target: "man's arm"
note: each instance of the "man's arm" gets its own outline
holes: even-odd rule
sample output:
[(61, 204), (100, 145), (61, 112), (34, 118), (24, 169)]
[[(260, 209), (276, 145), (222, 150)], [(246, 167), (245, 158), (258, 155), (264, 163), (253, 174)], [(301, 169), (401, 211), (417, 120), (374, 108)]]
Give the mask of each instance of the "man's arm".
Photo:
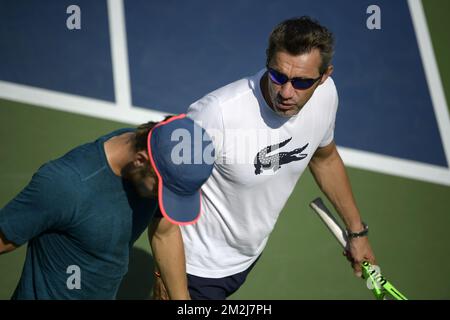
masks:
[(67, 227), (71, 220), (71, 212), (75, 212), (79, 187), (78, 183), (79, 177), (61, 169), (51, 164), (45, 164), (35, 173), (27, 186), (1, 209), (0, 207), (0, 253), (11, 251), (48, 230), (60, 230)]
[[(359, 211), (356, 205), (349, 180), (342, 160), (337, 150), (335, 143), (333, 142), (322, 148), (318, 148), (312, 158), (309, 164), (310, 169), (317, 183), (339, 213), (347, 228), (351, 232), (361, 232), (364, 228)], [(354, 270), (359, 277), (361, 273), (360, 265), (365, 259), (374, 265), (375, 259), (367, 237), (358, 237), (350, 240), (350, 252)]]
[(190, 299), (187, 287), (186, 264), (185, 259), (183, 242), (181, 232), (178, 225), (173, 224), (164, 218), (155, 218), (149, 228), (149, 239), (152, 249), (154, 258), (163, 282), (163, 289), (166, 288), (168, 294), (168, 298), (176, 300), (186, 300)]
[(17, 248), (17, 246), (11, 242), (6, 239), (1, 231), (0, 232), (0, 254), (6, 253), (12, 251)]

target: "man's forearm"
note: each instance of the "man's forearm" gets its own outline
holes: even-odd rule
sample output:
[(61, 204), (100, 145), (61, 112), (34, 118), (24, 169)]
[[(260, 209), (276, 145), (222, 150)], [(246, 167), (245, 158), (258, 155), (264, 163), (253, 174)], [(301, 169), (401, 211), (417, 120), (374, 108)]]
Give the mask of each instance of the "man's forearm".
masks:
[(189, 299), (189, 295), (187, 289), (187, 283), (184, 250), (181, 233), (178, 226), (174, 226), (172, 230), (163, 234), (154, 233), (150, 240), (154, 257), (167, 291), (171, 299)]
[[(334, 141), (327, 146), (317, 150), (309, 164), (311, 171), (319, 186), (332, 203), (340, 215), (348, 230), (352, 232), (359, 232), (363, 231), (364, 227), (361, 220), (360, 214), (355, 202), (348, 177), (343, 163), (338, 153)], [(351, 258), (352, 266), (356, 275), (361, 277), (361, 263), (365, 260), (375, 264), (376, 261), (367, 237), (358, 237), (350, 240), (348, 250)]]
[(310, 163), (310, 169), (316, 181), (321, 189), (332, 203), (342, 218), (345, 224), (348, 229), (355, 232), (359, 231), (363, 228), (359, 211), (356, 205), (348, 176), (347, 175), (345, 167), (341, 158), (335, 149), (329, 156), (323, 159), (316, 159), (316, 161)]

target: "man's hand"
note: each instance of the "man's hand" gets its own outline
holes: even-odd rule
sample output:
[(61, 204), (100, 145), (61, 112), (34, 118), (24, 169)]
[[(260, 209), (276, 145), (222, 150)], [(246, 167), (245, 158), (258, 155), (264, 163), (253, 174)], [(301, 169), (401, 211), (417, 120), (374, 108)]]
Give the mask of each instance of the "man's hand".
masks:
[(374, 265), (376, 264), (375, 257), (367, 237), (358, 237), (356, 238), (349, 239), (349, 248), (344, 254), (352, 265), (356, 276), (361, 278), (362, 274), (361, 267), (362, 262), (367, 261)]
[(12, 251), (18, 247), (13, 243), (7, 240), (4, 236), (0, 230), (0, 254), (1, 254)]
[(169, 296), (166, 289), (163, 281), (162, 281), (161, 277), (157, 276), (155, 276), (155, 279), (153, 289), (153, 299), (156, 300), (169, 300)]

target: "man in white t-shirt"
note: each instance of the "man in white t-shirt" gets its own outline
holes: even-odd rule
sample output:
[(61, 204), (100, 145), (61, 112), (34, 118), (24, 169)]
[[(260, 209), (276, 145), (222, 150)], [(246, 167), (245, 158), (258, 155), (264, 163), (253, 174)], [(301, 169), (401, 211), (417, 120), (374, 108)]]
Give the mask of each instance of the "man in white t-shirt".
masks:
[(266, 68), (255, 75), (235, 82), (210, 93), (190, 106), (188, 116), (202, 126), (213, 137), (217, 156), (212, 174), (202, 188), (202, 216), (195, 225), (186, 226), (182, 228), (186, 257), (189, 288), (192, 299), (224, 299), (238, 289), (262, 252), (274, 227), (280, 213), (304, 170), (308, 166), (320, 187), (338, 211), (351, 235), (348, 257), (357, 275), (361, 274), (360, 263), (365, 259), (375, 264), (375, 259), (367, 237), (367, 227), (362, 221), (355, 203), (347, 175), (333, 139), (338, 97), (332, 75), (333, 35), (327, 29), (307, 16), (284, 21), (272, 31), (267, 50)]

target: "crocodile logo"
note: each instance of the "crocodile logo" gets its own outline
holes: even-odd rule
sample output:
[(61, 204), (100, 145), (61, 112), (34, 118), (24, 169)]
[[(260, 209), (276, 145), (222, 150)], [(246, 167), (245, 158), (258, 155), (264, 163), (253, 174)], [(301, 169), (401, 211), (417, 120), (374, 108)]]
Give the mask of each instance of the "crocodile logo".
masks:
[(302, 152), (308, 147), (309, 143), (300, 148), (297, 148), (291, 151), (287, 152), (280, 152), (272, 155), (268, 155), (272, 152), (283, 147), (289, 143), (292, 139), (292, 137), (280, 143), (268, 146), (259, 151), (256, 156), (254, 162), (255, 171), (255, 175), (259, 175), (265, 170), (269, 170), (273, 168), (275, 172), (283, 165), (294, 161), (298, 161), (305, 158), (309, 155)]

